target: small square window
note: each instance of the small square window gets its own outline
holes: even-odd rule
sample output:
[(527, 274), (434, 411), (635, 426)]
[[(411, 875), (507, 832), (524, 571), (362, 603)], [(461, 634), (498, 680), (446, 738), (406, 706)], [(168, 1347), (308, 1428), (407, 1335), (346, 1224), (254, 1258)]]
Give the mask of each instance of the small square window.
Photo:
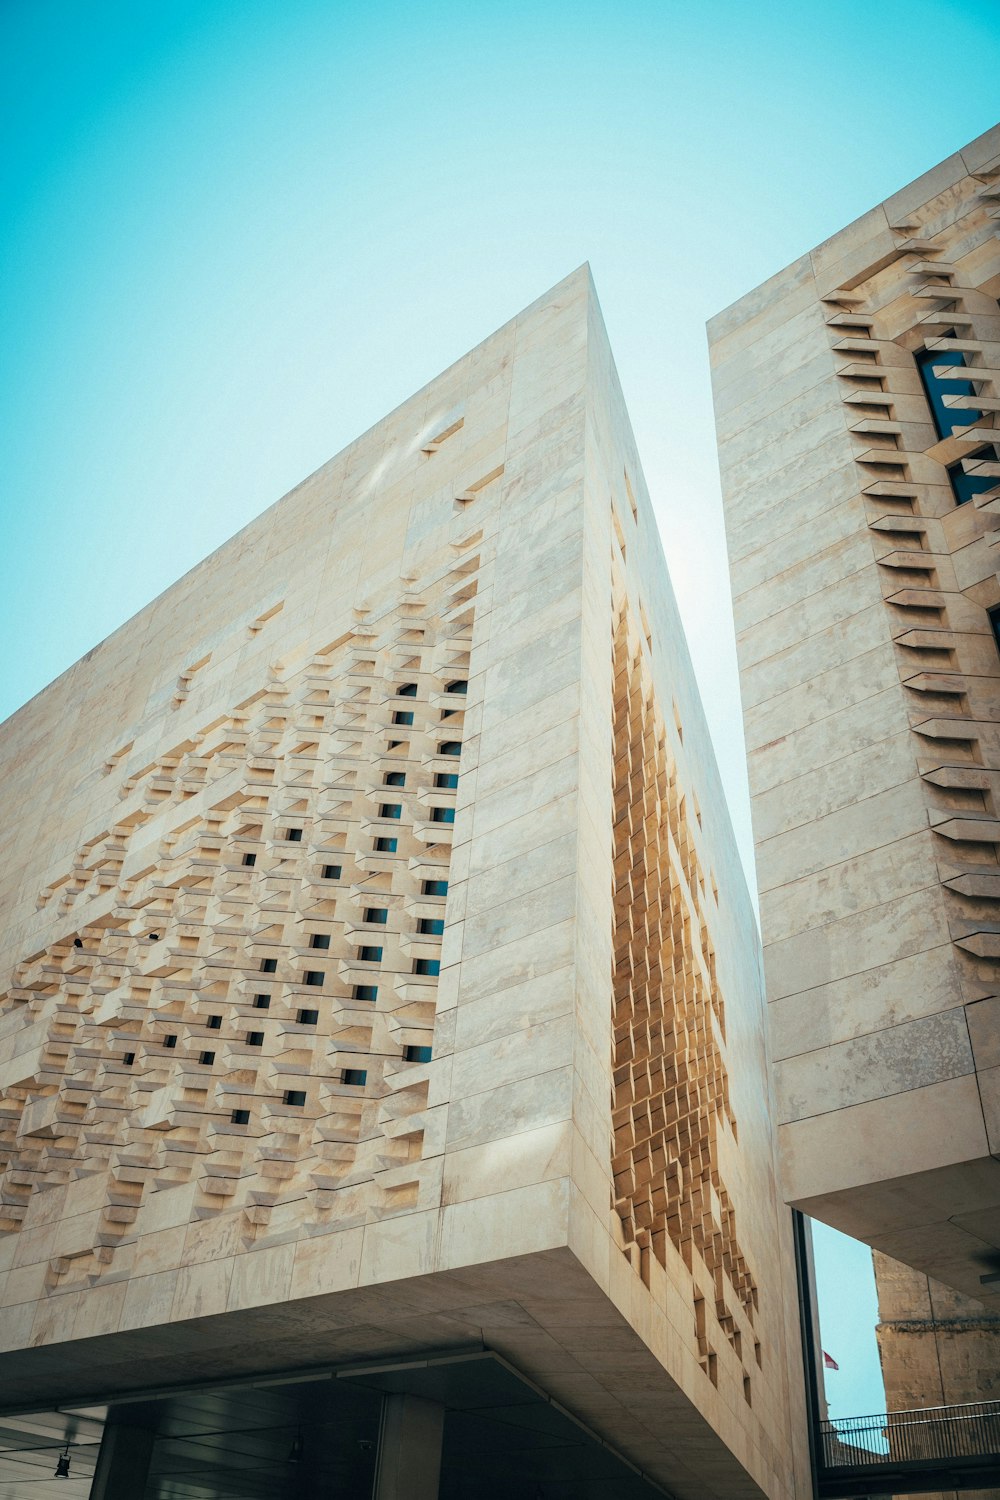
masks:
[(319, 1014), (318, 1010), (304, 1008), (297, 1011), (297, 1023), (305, 1025), (314, 1025), (318, 1024)]
[(398, 772), (394, 771), (385, 774), (383, 778), (383, 784), (387, 786), (396, 787), (401, 787), (405, 786), (406, 776), (405, 772)]
[(216, 1055), (214, 1051), (202, 1051), (199, 1055), (199, 1062), (201, 1065), (208, 1066), (214, 1063)]
[(412, 1062), (425, 1063), (430, 1061), (432, 1057), (432, 1048), (428, 1046), (407, 1045), (404, 1049), (403, 1057), (405, 1061)]
[(274, 958), (266, 958), (261, 960), (260, 967), (260, 972), (265, 973), (275, 973), (277, 969), (277, 960)]
[(437, 754), (445, 756), (459, 756), (462, 748), (461, 742), (455, 741), (446, 741), (438, 744), (437, 749)]
[(412, 972), (417, 975), (439, 976), (440, 972), (440, 960), (418, 959), (414, 961)]
[(353, 999), (368, 1002), (376, 1002), (378, 994), (378, 987), (369, 985), (355, 985), (353, 988)]
[(382, 946), (361, 945), (358, 949), (358, 960), (364, 962), (381, 962), (383, 953)]
[(451, 807), (436, 806), (431, 808), (431, 821), (444, 824), (453, 824), (455, 820), (455, 808)]
[(455, 716), (457, 711), (452, 709), (440, 711), (439, 719), (443, 721)]
[(987, 611), (996, 644), (999, 652), (1000, 650), (1000, 605), (992, 607)]
[(374, 841), (374, 852), (391, 853), (396, 853), (398, 846), (398, 841), (396, 837), (379, 836)]
[(341, 1076), (341, 1082), (346, 1085), (360, 1087), (366, 1085), (367, 1075), (367, 1070), (355, 1069), (343, 1069)]
[(206, 1022), (207, 1029), (217, 1030), (221, 1029), (222, 1021), (222, 1016), (218, 1014), (207, 1015)]
[(448, 881), (434, 879), (422, 881), (422, 894), (430, 896), (446, 896), (448, 892)]
[(364, 908), (364, 922), (378, 925), (387, 925), (388, 908), (373, 907), (375, 908)]
[(123, 1054), (123, 1062), (125, 1066), (130, 1067), (134, 1064), (135, 1058), (135, 1051), (130, 1051)]
[(379, 817), (389, 819), (400, 819), (402, 809), (401, 804), (388, 804), (381, 804), (379, 808)]
[(434, 785), (436, 788), (449, 789), (457, 789), (458, 785), (458, 773), (436, 773), (434, 779)]
[(322, 871), (322, 879), (340, 880), (342, 872), (342, 866), (333, 864), (324, 864)]
[(264, 1040), (264, 1033), (260, 1031), (251, 1031), (246, 1034), (246, 1044), (251, 1047), (259, 1047), (263, 1046)]
[(255, 852), (251, 852), (243, 854), (242, 864), (246, 867), (255, 867), (257, 857)]
[(168, 1049), (172, 1049), (176, 1048), (177, 1038), (176, 1034), (168, 1034), (163, 1039), (163, 1046)]
[(318, 933), (311, 933), (309, 946), (314, 949), (330, 949), (331, 937), (329, 934)]
[(455, 680), (450, 682), (446, 686), (446, 692), (450, 694), (455, 694), (466, 695), (468, 690), (468, 682), (465, 680)]
[(396, 688), (396, 696), (417, 697), (417, 683), (407, 683)]
[(256, 993), (253, 998), (253, 1004), (254, 1008), (269, 1010), (271, 997), (265, 993)]
[(283, 1103), (288, 1106), (301, 1107), (305, 1105), (307, 1097), (305, 1091), (289, 1090), (283, 1094)]
[(250, 1117), (250, 1111), (246, 1109), (232, 1109), (230, 1118), (232, 1123), (237, 1124), (245, 1124), (249, 1123)]
[(324, 975), (323, 971), (305, 971), (303, 975), (303, 984), (307, 986), (316, 987), (322, 987), (324, 980)]
[(433, 919), (421, 918), (418, 922), (418, 933), (425, 935), (438, 936), (443, 935), (444, 927), (444, 923), (443, 919)]
[(409, 726), (414, 723), (414, 715), (412, 711), (402, 711), (396, 710), (392, 716), (392, 721), (393, 725)]
[(285, 836), (287, 841), (298, 842), (302, 841), (303, 828), (291, 827), (286, 830)]

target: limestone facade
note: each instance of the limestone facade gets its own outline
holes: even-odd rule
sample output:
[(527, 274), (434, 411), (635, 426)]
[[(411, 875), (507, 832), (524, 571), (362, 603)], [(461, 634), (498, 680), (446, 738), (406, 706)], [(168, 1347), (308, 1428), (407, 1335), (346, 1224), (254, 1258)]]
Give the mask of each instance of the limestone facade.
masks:
[[(874, 1257), (879, 1304), (878, 1345), (888, 1411), (901, 1411), (1000, 1400), (1000, 1315), (988, 1312), (979, 1301), (965, 1296), (876, 1251)], [(995, 1491), (964, 1491), (969, 1500), (995, 1500)], [(931, 1500), (958, 1500), (956, 1491), (938, 1492)]]
[(1000, 826), (1000, 697), (998, 541), (1000, 537), (1000, 246), (1000, 129), (994, 129), (835, 235), (714, 319), (709, 330), (750, 773), (784, 1192), (789, 1202), (959, 1291), (1000, 1308), (1000, 1288), (979, 1278), (1000, 1269)]
[(22, 1401), (64, 1402), (204, 1378), (486, 1342), (677, 1496), (804, 1496), (809, 1486), (789, 1218), (776, 1190), (760, 954), (754, 923), (642, 475), (588, 270), (584, 267), (479, 346), (245, 529), (14, 716), (0, 734), (6, 846), (0, 962), (0, 1321), (6, 1366)]

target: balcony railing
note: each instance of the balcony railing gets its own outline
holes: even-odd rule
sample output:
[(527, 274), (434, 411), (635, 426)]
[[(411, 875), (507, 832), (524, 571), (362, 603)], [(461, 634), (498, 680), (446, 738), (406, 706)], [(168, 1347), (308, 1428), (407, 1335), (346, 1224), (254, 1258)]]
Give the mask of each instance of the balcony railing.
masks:
[(879, 1483), (878, 1493), (909, 1493), (942, 1489), (979, 1488), (1000, 1476), (1000, 1401), (988, 1401), (823, 1421), (818, 1424), (819, 1487), (821, 1496), (866, 1494), (865, 1482)]

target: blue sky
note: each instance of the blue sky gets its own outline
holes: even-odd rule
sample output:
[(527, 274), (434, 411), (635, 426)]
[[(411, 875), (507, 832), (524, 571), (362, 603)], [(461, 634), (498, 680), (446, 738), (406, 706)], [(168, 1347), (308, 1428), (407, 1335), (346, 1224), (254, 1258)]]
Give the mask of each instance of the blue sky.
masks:
[[(862, 9), (826, 3), (653, 3), (345, 4), (332, 0), (6, 0), (0, 10), (0, 143), (4, 158), (0, 310), (6, 346), (0, 392), (4, 454), (0, 606), (4, 639), (1, 719), (204, 555), (401, 400), (585, 259), (593, 265), (745, 856), (752, 859), (704, 330), (708, 316), (995, 122), (1000, 91), (1000, 10), (997, 3), (891, 0)], [(869, 1353), (842, 1363), (841, 1410), (876, 1411), (881, 1400), (867, 1308)], [(823, 1274), (830, 1308), (857, 1304), (865, 1260), (840, 1248)]]

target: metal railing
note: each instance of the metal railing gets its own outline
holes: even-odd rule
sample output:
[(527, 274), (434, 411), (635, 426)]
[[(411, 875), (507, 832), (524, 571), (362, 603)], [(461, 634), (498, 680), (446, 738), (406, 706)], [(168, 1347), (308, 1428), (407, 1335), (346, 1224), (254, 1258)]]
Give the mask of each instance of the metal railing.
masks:
[(986, 1459), (1000, 1454), (1000, 1400), (822, 1421), (818, 1425), (821, 1468), (834, 1469), (887, 1466), (896, 1467), (902, 1464), (944, 1464), (961, 1459)]

